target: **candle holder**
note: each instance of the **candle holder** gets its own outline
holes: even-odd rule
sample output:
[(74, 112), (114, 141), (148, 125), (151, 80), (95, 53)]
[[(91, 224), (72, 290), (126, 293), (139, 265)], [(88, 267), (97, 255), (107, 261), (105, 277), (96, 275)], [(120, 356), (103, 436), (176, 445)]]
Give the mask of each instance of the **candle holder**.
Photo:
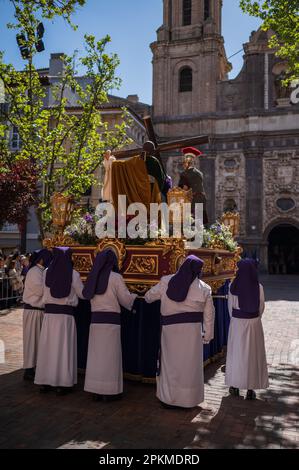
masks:
[(70, 224), (72, 215), (74, 208), (74, 200), (72, 196), (66, 196), (58, 192), (53, 195), (51, 199), (51, 203), (52, 217), (53, 225), (57, 227), (58, 231), (62, 234), (66, 226)]
[(223, 214), (221, 218), (221, 222), (225, 225), (228, 226), (231, 231), (234, 238), (238, 236), (240, 232), (240, 213), (236, 212), (232, 212), (228, 211)]

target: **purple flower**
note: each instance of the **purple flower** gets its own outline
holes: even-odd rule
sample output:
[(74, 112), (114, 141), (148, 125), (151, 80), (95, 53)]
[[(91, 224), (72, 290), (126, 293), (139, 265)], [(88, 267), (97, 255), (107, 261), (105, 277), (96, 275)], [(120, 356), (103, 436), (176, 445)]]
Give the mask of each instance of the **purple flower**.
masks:
[(93, 221), (93, 216), (91, 214), (87, 214), (84, 216), (84, 220), (88, 223), (92, 223)]

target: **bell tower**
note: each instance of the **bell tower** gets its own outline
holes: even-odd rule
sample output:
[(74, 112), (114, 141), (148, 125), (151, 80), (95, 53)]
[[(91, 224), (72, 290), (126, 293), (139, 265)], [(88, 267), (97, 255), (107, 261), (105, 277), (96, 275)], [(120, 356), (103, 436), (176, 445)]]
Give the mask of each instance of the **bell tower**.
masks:
[[(158, 134), (164, 137), (195, 135), (199, 130), (195, 121), (204, 115), (216, 112), (216, 90), (217, 82), (226, 78), (229, 70), (229, 64), (226, 57), (221, 29), (222, 0), (163, 0), (163, 25), (157, 30), (157, 41), (151, 44), (153, 56), (153, 116)], [(181, 126), (180, 122), (192, 119), (189, 127)]]

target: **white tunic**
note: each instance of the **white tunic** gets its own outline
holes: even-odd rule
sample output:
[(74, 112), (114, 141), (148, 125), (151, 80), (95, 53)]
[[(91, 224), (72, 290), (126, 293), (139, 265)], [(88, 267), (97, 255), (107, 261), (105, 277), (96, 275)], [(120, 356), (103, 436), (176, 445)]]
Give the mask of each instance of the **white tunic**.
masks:
[[(236, 388), (250, 390), (266, 389), (269, 385), (265, 346), (263, 328), (261, 318), (265, 308), (264, 291), (262, 285), (260, 285), (260, 306), (259, 310), (260, 316), (253, 319), (247, 319), (231, 318), (227, 350), (226, 369), (226, 373), (225, 384)], [(230, 316), (232, 316), (232, 309), (239, 309), (238, 297), (229, 293), (228, 304)]]
[[(123, 375), (122, 360), (121, 337), (121, 329), (120, 325), (106, 324), (91, 324), (90, 327), (87, 364), (84, 390), (93, 393), (101, 395), (116, 395), (122, 393), (123, 389)], [(113, 272), (111, 272), (106, 292), (102, 295), (95, 295), (91, 302), (91, 308), (92, 312), (110, 312), (121, 313), (121, 306), (131, 311), (135, 298), (138, 296), (129, 292), (121, 275)]]
[[(39, 347), (37, 364), (35, 378), (35, 383), (41, 385), (45, 385), (65, 387), (70, 387), (77, 383), (77, 336), (75, 320), (73, 315), (45, 313), (42, 328)], [(44, 291), (43, 300), (44, 304), (51, 304), (66, 305), (76, 307), (78, 304), (78, 297), (83, 298), (82, 293), (83, 285), (78, 272), (73, 271), (73, 277), (71, 291), (68, 297), (60, 299), (52, 297), (49, 288), (45, 286), (45, 274), (44, 277)]]
[(157, 398), (166, 404), (189, 408), (196, 406), (204, 401), (203, 347), (203, 342), (208, 343), (214, 338), (214, 322), (215, 314), (213, 300), (211, 294), (211, 288), (201, 280), (197, 279), (191, 284), (188, 294), (184, 302), (174, 302), (167, 297), (166, 293), (171, 276), (164, 276), (160, 282), (145, 294), (145, 300), (150, 303), (161, 299), (161, 315), (166, 316), (186, 312), (203, 312), (204, 323), (202, 331), (201, 324), (191, 323), (170, 325), (162, 327), (161, 348), (161, 369), (160, 374), (157, 378)]
[[(23, 367), (24, 369), (36, 367), (39, 341), (40, 340), (40, 336), (44, 314), (42, 310), (37, 310), (33, 309), (24, 309), (23, 316)], [(43, 276), (44, 268), (40, 265), (36, 265), (29, 270), (26, 277), (25, 282), (23, 296), (23, 302), (37, 308), (44, 308), (43, 297)]]

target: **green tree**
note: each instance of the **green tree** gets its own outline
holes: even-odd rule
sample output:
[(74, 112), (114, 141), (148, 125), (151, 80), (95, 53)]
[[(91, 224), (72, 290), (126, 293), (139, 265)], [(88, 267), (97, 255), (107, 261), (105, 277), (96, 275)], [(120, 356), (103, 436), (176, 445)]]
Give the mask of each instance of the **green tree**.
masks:
[[(110, 40), (109, 35), (97, 42), (94, 36), (85, 35), (85, 54), (79, 59), (86, 77), (83, 84), (77, 79), (73, 64), (73, 57), (63, 55), (63, 71), (57, 81), (53, 83), (48, 91), (34, 65), (34, 60), (36, 53), (36, 31), (41, 17), (53, 18), (62, 14), (71, 25), (70, 16), (77, 5), (83, 5), (85, 1), (48, 1), (21, 0), (14, 1), (16, 22), (8, 27), (15, 28), (22, 36), (21, 45), (27, 48), (25, 69), (20, 73), (12, 65), (5, 63), (3, 53), (0, 54), (0, 78), (4, 82), (6, 106), (3, 110), (0, 125), (0, 154), (11, 163), (12, 160), (28, 160), (34, 163), (42, 190), (37, 193), (36, 210), (42, 237), (50, 225), (50, 199), (54, 191), (58, 189), (67, 194), (71, 194), (78, 200), (95, 181), (94, 172), (102, 162), (103, 154), (107, 148), (114, 149), (120, 147), (128, 142), (126, 131), (128, 123), (125, 109), (123, 123), (110, 127), (101, 118), (101, 106), (108, 101), (108, 91), (119, 87), (120, 81), (115, 72), (119, 62), (117, 55), (106, 53), (106, 47)], [(22, 142), (20, 150), (16, 153), (10, 152), (9, 141), (9, 133), (12, 126), (17, 128)], [(79, 114), (69, 111), (68, 106), (74, 98), (80, 110)], [(51, 94), (50, 106), (46, 104), (49, 97), (47, 93)]]
[(262, 30), (273, 30), (274, 33), (270, 40), (269, 46), (277, 49), (276, 55), (288, 62), (288, 74), (284, 85), (288, 85), (291, 81), (299, 78), (299, 63), (298, 59), (299, 51), (299, 0), (240, 0), (240, 5), (243, 11), (251, 15), (259, 18), (263, 20)]

